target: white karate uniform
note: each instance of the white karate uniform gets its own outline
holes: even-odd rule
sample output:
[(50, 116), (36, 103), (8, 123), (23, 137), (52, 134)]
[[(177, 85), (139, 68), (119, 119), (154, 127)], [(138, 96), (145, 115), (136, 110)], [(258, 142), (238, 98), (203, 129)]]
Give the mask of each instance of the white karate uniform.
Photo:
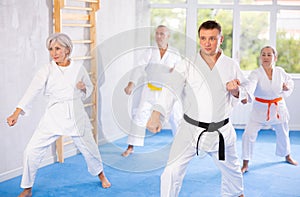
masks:
[[(83, 66), (79, 65), (72, 61), (69, 66), (61, 68), (53, 61), (51, 63), (43, 67), (37, 72), (25, 94), (17, 106), (22, 109), (24, 113), (21, 114), (28, 114), (34, 99), (39, 93), (43, 92), (49, 99), (49, 100), (45, 113), (41, 119), (33, 135), (24, 152), (24, 165), (21, 186), (23, 188), (28, 188), (33, 186), (35, 177), (40, 163), (48, 148), (56, 139), (62, 135), (71, 136), (76, 146), (83, 155), (87, 163), (89, 172), (94, 176), (99, 174), (103, 169), (102, 160), (97, 145), (94, 140), (92, 134), (92, 126), (83, 104), (82, 99), (85, 99), (90, 96), (93, 90), (93, 86), (87, 72)], [(81, 80), (86, 86), (86, 93), (76, 88), (76, 84)]]
[[(242, 74), (237, 63), (222, 53), (218, 59), (212, 71), (202, 58), (199, 53), (193, 62), (183, 62), (182, 65), (177, 66), (173, 75), (171, 83), (178, 90), (177, 94), (182, 94), (184, 109), (184, 113), (193, 119), (202, 122), (209, 123), (222, 121), (229, 117), (233, 107), (239, 100), (231, 95), (226, 89), (226, 83), (235, 79), (239, 79), (242, 87), (246, 85), (247, 81)], [(196, 155), (196, 147), (198, 136), (205, 129), (189, 124), (184, 119), (179, 127), (171, 148), (168, 162), (161, 176), (161, 197), (178, 197), (189, 161)], [(216, 132), (209, 133), (209, 132), (204, 133), (200, 139), (199, 147), (201, 154), (206, 153), (212, 157), (217, 167), (221, 170), (222, 176), (222, 196), (232, 196), (236, 197), (243, 194), (243, 180), (236, 149), (236, 133), (230, 121), (218, 130), (223, 134), (225, 145), (225, 162), (218, 159), (218, 145), (219, 139)], [(168, 92), (163, 90), (158, 102), (153, 109), (160, 112), (163, 116), (171, 109), (173, 101), (172, 97)]]
[[(148, 82), (155, 86), (160, 88), (164, 86), (165, 81), (169, 76), (171, 71), (175, 66), (181, 59), (180, 55), (178, 50), (171, 48), (169, 45), (166, 51), (161, 59), (159, 48), (157, 47), (152, 47), (146, 50), (140, 58), (138, 65), (139, 67), (132, 74), (130, 81), (137, 84), (140, 79), (144, 78), (142, 83), (143, 87), (138, 107), (136, 112), (134, 113), (132, 122), (131, 123), (131, 128), (129, 132), (127, 143), (131, 145), (138, 146), (143, 146), (144, 143), (146, 124), (151, 114), (152, 107), (156, 102), (161, 92), (162, 91), (152, 90), (147, 86)], [(178, 102), (172, 113), (172, 117), (169, 113), (167, 117), (171, 116), (170, 121), (172, 129), (173, 135), (175, 135), (176, 129), (183, 116), (181, 106)]]
[[(278, 102), (278, 106), (271, 104), (270, 109), (269, 120), (267, 120), (268, 104), (266, 103), (259, 102), (255, 100), (254, 101), (249, 121), (246, 127), (242, 137), (242, 159), (246, 160), (250, 160), (252, 158), (254, 145), (259, 132), (262, 127), (267, 126), (271, 126), (275, 130), (276, 134), (276, 155), (281, 156), (286, 156), (290, 154), (290, 150), (289, 127), (288, 128), (289, 115), (287, 107), (284, 98), (290, 95), (294, 88), (294, 83), (290, 75), (285, 72), (283, 68), (274, 66), (272, 76), (272, 80), (269, 80), (262, 66), (251, 72), (249, 78), (251, 91), (254, 95), (256, 97), (268, 100), (272, 100), (277, 98), (282, 97), (282, 100)], [(289, 90), (284, 92), (282, 89), (283, 83), (287, 83)], [(280, 116), (277, 119), (277, 113)]]

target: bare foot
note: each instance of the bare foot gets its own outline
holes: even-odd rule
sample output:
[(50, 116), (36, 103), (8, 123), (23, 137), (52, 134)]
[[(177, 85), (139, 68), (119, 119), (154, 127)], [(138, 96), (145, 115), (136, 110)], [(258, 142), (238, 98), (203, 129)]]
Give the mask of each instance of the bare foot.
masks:
[(242, 174), (246, 173), (248, 171), (248, 167), (244, 166), (242, 166), (241, 170)]
[(103, 170), (98, 176), (102, 184), (103, 189), (104, 188), (108, 188), (111, 187), (111, 184), (108, 180), (104, 174)]
[(249, 160), (243, 160), (243, 165), (241, 169), (242, 174), (246, 173), (248, 170), (248, 166)]
[(19, 195), (18, 197), (31, 197), (32, 195), (32, 188), (25, 188)]
[(123, 157), (127, 157), (134, 152), (133, 150), (133, 146), (132, 145), (128, 145), (128, 147), (126, 151), (125, 151), (121, 154)]
[(296, 166), (297, 164), (298, 166), (298, 162), (296, 160), (292, 159), (290, 155), (287, 155), (286, 158), (286, 162), (288, 162), (288, 163)]

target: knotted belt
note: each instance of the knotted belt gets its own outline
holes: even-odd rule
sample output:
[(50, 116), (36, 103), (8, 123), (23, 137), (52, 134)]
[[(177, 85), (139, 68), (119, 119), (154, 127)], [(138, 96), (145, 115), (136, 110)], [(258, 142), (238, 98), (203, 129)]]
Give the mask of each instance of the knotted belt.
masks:
[(224, 138), (222, 134), (218, 129), (219, 129), (225, 125), (229, 122), (229, 118), (226, 119), (222, 121), (215, 123), (216, 122), (210, 123), (200, 122), (193, 119), (184, 114), (184, 120), (189, 123), (195, 126), (200, 127), (206, 129), (200, 133), (197, 141), (196, 150), (198, 156), (198, 148), (200, 139), (203, 133), (208, 132), (218, 132), (219, 138), (219, 152), (218, 150), (219, 156), (219, 160), (225, 160), (225, 147)]
[(147, 85), (150, 90), (155, 91), (160, 91), (163, 89), (160, 87), (158, 87), (152, 84), (153, 83), (148, 83)]
[(262, 103), (267, 103), (268, 105), (267, 115), (267, 119), (265, 120), (269, 121), (270, 119), (270, 110), (271, 104), (273, 104), (274, 103), (276, 107), (276, 115), (278, 120), (280, 116), (279, 117), (278, 110), (278, 102), (282, 100), (282, 97), (280, 97), (270, 100), (263, 99), (261, 98), (255, 97), (255, 100)]

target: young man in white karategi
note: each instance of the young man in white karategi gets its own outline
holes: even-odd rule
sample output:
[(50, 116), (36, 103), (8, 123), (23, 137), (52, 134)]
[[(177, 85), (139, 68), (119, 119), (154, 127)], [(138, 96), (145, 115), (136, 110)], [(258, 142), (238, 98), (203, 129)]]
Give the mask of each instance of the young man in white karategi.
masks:
[[(125, 89), (126, 94), (130, 95), (141, 77), (146, 77), (145, 81), (147, 82), (144, 86), (142, 90), (141, 96), (137, 110), (133, 117), (131, 124), (131, 129), (128, 134), (128, 138), (127, 142), (128, 146), (126, 150), (122, 154), (122, 156), (126, 157), (130, 155), (133, 151), (134, 146), (143, 146), (145, 136), (146, 124), (150, 116), (153, 104), (156, 102), (161, 92), (162, 86), (164, 85), (164, 81), (169, 78), (170, 73), (172, 72), (175, 66), (181, 59), (180, 55), (177, 49), (171, 48), (168, 43), (170, 32), (168, 28), (162, 24), (156, 28), (155, 39), (158, 46), (151, 47), (141, 56), (138, 63), (139, 69), (136, 69), (132, 74), (130, 81)], [(169, 113), (168, 118), (170, 115), (170, 122), (172, 129), (173, 136), (175, 134), (178, 123), (182, 118), (182, 112), (181, 107), (177, 102), (173, 109), (173, 114)]]
[(299, 164), (291, 156), (288, 120), (289, 122), (289, 113), (284, 98), (290, 96), (294, 88), (294, 83), (290, 75), (285, 72), (283, 68), (275, 66), (277, 59), (277, 53), (275, 49), (270, 46), (266, 46), (261, 49), (260, 56), (260, 67), (251, 72), (249, 76), (250, 91), (255, 97), (252, 108), (252, 111), (250, 115), (250, 119), (246, 127), (242, 137), (242, 158), (243, 160), (242, 173), (245, 173), (248, 169), (249, 160), (252, 158), (255, 141), (261, 128), (265, 126), (270, 126), (276, 131), (276, 155), (280, 156), (285, 158), (287, 162), (294, 165)]
[[(198, 32), (200, 45), (200, 52), (196, 55), (195, 59), (187, 60), (175, 68), (173, 79), (170, 83), (170, 87), (174, 89), (182, 89), (177, 94), (182, 94), (183, 102), (184, 119), (181, 123), (179, 127), (171, 148), (168, 162), (161, 176), (161, 197), (178, 197), (189, 161), (197, 154), (201, 154), (206, 153), (211, 156), (216, 165), (221, 170), (222, 177), (221, 196), (232, 197), (243, 196), (243, 180), (236, 148), (236, 133), (229, 119), (230, 114), (234, 105), (239, 102), (239, 96), (240, 88), (245, 86), (247, 82), (240, 69), (238, 64), (232, 59), (224, 55), (220, 47), (223, 41), (221, 26), (216, 21), (206, 21), (200, 25)], [(154, 107), (154, 109), (147, 125), (148, 129), (153, 132), (159, 132), (162, 126), (161, 121), (172, 106), (174, 100), (168, 91), (163, 90), (158, 102)], [(199, 177), (199, 179), (205, 179), (205, 177)]]
[(84, 157), (88, 167), (88, 171), (94, 176), (98, 176), (101, 182), (103, 188), (107, 188), (111, 186), (104, 174), (102, 161), (98, 147), (92, 135), (92, 126), (83, 104), (82, 100), (90, 96), (93, 90), (93, 86), (87, 72), (84, 67), (80, 64), (73, 62), (69, 57), (72, 51), (73, 46), (70, 38), (66, 35), (61, 33), (50, 35), (47, 41), (47, 47), (52, 59), (51, 63), (43, 67), (37, 72), (25, 94), (19, 103), (14, 113), (7, 118), (7, 123), (11, 126), (15, 125), (20, 114), (28, 114), (34, 99), (39, 93), (43, 93), (48, 97), (49, 101), (44, 114), (40, 121), (38, 126), (33, 135), (24, 152), (24, 161), (23, 174), (20, 188), (24, 188), (23, 192), (18, 196), (23, 197), (28, 197), (32, 196), (32, 189), (38, 168), (41, 161), (46, 152), (47, 148), (58, 139), (61, 135), (71, 136), (76, 146)]

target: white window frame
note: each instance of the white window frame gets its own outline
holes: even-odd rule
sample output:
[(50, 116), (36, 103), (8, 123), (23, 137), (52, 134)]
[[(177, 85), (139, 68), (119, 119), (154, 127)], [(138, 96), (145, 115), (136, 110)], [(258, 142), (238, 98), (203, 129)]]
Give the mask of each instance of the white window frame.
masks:
[[(163, 8), (167, 9), (178, 8), (182, 8), (186, 9), (186, 36), (194, 40), (197, 38), (197, 32), (198, 28), (197, 25), (197, 13), (198, 9), (216, 8), (219, 9), (231, 9), (233, 12), (233, 24), (232, 53), (232, 58), (239, 62), (239, 55), (240, 41), (239, 37), (240, 33), (240, 13), (246, 11), (265, 11), (270, 12), (270, 27), (269, 31), (270, 45), (277, 47), (276, 46), (277, 19), (277, 14), (278, 10), (300, 10), (300, 6), (286, 5), (281, 5), (277, 4), (277, 0), (273, 0), (271, 5), (251, 5), (239, 4), (239, 0), (234, 0), (233, 4), (198, 4), (198, 0), (186, 0), (186, 3), (166, 4), (149, 4), (149, 9), (158, 8)], [(196, 45), (194, 46), (187, 46), (186, 51), (192, 50), (196, 50)], [(293, 73), (293, 77), (294, 76), (300, 77), (300, 74)]]

